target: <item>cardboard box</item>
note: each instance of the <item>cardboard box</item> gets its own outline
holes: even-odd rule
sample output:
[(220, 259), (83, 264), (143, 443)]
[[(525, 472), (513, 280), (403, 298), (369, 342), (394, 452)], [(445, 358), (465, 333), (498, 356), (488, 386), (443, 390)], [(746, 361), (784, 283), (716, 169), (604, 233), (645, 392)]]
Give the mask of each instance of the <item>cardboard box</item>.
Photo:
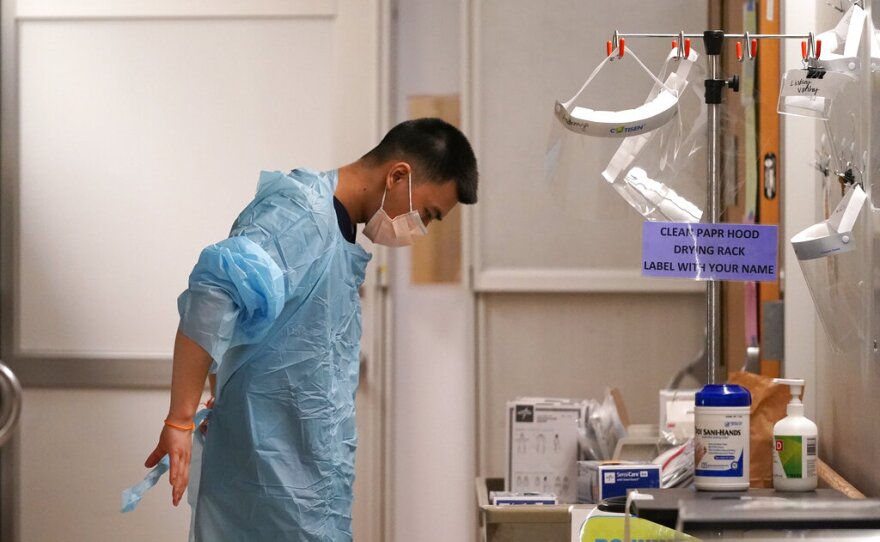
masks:
[(574, 508), (570, 504), (560, 505), (506, 505), (496, 506), (491, 504), (489, 493), (503, 490), (504, 482), (503, 478), (476, 478), (477, 499), (481, 536), (480, 540), (484, 542), (570, 542), (571, 521), (570, 508)]
[(534, 398), (520, 398), (508, 403), (508, 415), (506, 437), (507, 445), (505, 490), (515, 492), (542, 492), (556, 495), (560, 503), (574, 503), (576, 495), (578, 444), (578, 428), (583, 412), (583, 403), (562, 399)]
[(492, 505), (557, 505), (558, 503), (556, 496), (552, 494), (542, 493), (524, 493), (500, 491), (492, 491), (489, 496)]
[(577, 498), (580, 503), (597, 503), (606, 498), (626, 495), (628, 489), (659, 488), (660, 484), (661, 470), (659, 465), (648, 463), (585, 461), (577, 462), (578, 471)]

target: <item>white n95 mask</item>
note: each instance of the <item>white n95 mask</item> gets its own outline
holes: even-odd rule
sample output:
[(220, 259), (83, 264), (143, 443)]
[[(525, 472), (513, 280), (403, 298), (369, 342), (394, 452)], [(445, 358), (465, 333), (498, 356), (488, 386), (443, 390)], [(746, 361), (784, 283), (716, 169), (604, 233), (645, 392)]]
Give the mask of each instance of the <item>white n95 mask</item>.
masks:
[(412, 209), (412, 199), (411, 172), (409, 178), (409, 212), (398, 216), (392, 220), (384, 210), (384, 203), (387, 192), (387, 186), (383, 194), (380, 208), (367, 223), (364, 229), (364, 233), (372, 242), (391, 247), (407, 246), (412, 244), (415, 238), (425, 235), (427, 231), (418, 212)]

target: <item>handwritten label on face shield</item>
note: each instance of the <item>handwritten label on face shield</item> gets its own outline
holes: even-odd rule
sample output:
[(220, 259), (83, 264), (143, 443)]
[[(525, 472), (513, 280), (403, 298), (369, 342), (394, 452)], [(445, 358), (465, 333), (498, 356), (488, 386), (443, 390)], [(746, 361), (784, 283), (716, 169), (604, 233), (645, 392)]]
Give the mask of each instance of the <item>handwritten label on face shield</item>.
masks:
[(682, 278), (700, 280), (716, 280), (774, 282), (777, 277), (778, 226), (772, 225), (722, 224), (700, 224), (645, 221), (643, 226), (642, 276)]

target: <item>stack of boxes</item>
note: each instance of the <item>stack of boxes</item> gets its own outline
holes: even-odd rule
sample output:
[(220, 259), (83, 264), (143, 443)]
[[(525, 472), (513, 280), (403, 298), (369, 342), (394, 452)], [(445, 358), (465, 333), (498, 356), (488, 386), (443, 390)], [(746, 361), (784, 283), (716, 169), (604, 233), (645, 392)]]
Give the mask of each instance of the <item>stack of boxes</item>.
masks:
[(586, 423), (587, 402), (564, 399), (525, 397), (508, 402), (506, 437), (507, 446), (505, 490), (513, 494), (552, 494), (561, 503), (596, 503), (605, 498), (624, 495), (629, 488), (655, 488), (660, 486), (661, 468), (656, 464), (613, 461), (579, 461), (579, 428)]

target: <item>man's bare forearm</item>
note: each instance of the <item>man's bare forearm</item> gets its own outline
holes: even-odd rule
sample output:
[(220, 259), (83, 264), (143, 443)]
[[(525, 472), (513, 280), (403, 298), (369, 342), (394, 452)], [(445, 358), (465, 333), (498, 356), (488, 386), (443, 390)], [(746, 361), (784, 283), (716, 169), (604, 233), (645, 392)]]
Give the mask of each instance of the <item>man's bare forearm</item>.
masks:
[(198, 406), (212, 360), (209, 354), (197, 343), (178, 330), (175, 341), (174, 351), (170, 407), (168, 417), (169, 422), (185, 425), (191, 423)]

